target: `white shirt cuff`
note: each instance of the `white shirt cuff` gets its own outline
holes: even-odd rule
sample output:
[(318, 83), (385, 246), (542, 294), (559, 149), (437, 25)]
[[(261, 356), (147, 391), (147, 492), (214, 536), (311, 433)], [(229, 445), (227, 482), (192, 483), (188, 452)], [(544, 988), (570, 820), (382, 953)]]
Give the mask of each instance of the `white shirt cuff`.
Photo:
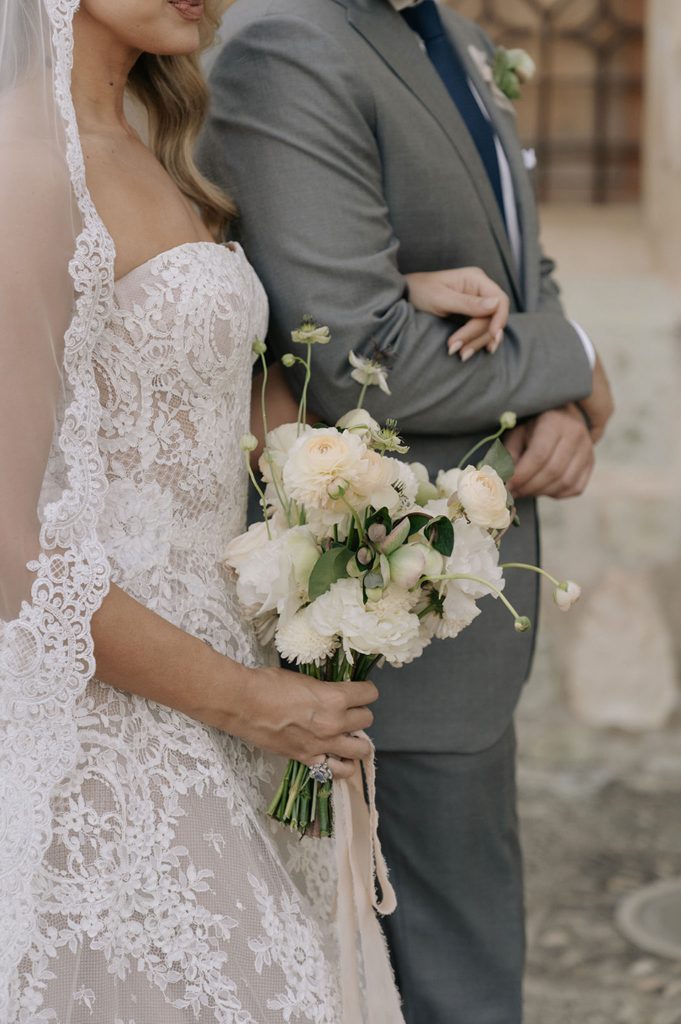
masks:
[(576, 322), (571, 320), (570, 322), (582, 343), (592, 370), (595, 368), (596, 362), (596, 350), (589, 336), (583, 328)]

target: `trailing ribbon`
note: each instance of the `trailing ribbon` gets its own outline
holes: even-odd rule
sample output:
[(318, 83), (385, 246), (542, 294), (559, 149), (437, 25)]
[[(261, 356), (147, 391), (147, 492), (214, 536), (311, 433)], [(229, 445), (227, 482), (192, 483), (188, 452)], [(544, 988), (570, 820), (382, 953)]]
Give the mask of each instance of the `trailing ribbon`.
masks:
[[(394, 911), (397, 904), (378, 836), (378, 815), (375, 796), (375, 753), (372, 743), (371, 752), (364, 762), (368, 807), (363, 787), (361, 773), (357, 771), (350, 780), (335, 780), (333, 787), (335, 842), (338, 872), (338, 901), (337, 916), (340, 953), (340, 973), (343, 1008), (342, 1024), (404, 1024), (399, 997), (391, 967), (386, 941), (376, 914), (388, 915)], [(377, 882), (381, 891), (380, 899), (376, 887)], [(364, 965), (361, 979), (359, 964)], [(368, 739), (364, 733), (359, 737)]]

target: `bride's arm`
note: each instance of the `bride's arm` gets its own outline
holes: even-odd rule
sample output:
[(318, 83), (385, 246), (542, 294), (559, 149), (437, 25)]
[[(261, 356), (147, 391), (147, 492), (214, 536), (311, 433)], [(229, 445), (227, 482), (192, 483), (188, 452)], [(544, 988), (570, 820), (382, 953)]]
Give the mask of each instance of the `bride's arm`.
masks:
[(369, 753), (368, 743), (349, 734), (369, 727), (374, 717), (366, 705), (377, 699), (378, 691), (369, 681), (330, 685), (280, 668), (247, 668), (216, 652), (206, 643), (182, 631), (113, 585), (92, 622), (98, 678), (120, 689), (169, 706), (205, 724), (237, 736), (266, 750), (309, 763), (321, 755), (332, 754), (331, 763), (336, 777), (349, 777), (355, 767), (350, 761), (363, 758)]

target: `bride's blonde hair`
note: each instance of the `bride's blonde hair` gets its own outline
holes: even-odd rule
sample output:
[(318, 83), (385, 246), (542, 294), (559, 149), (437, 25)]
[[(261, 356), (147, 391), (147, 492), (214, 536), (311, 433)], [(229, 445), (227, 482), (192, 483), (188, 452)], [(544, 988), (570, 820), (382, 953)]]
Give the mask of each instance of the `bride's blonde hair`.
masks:
[(186, 197), (197, 206), (206, 224), (216, 236), (222, 236), (229, 222), (235, 216), (235, 207), (227, 195), (202, 175), (194, 161), (194, 149), (209, 107), (209, 92), (200, 64), (200, 53), (214, 42), (221, 16), (233, 0), (205, 0), (205, 13), (202, 25), (201, 51), (197, 54), (177, 56), (162, 56), (146, 53), (139, 58), (129, 76), (128, 87), (145, 108), (149, 123), (149, 143), (153, 152)]

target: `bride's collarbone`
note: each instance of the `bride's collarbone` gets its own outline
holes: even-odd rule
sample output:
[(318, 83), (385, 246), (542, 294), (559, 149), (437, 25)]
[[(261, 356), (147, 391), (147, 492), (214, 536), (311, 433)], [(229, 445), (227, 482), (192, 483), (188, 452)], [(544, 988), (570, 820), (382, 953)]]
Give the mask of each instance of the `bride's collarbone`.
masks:
[(113, 240), (116, 249), (115, 276), (118, 280), (160, 254), (186, 244), (214, 240), (195, 209), (151, 152), (140, 141), (90, 137), (83, 142), (88, 187), (97, 211)]

